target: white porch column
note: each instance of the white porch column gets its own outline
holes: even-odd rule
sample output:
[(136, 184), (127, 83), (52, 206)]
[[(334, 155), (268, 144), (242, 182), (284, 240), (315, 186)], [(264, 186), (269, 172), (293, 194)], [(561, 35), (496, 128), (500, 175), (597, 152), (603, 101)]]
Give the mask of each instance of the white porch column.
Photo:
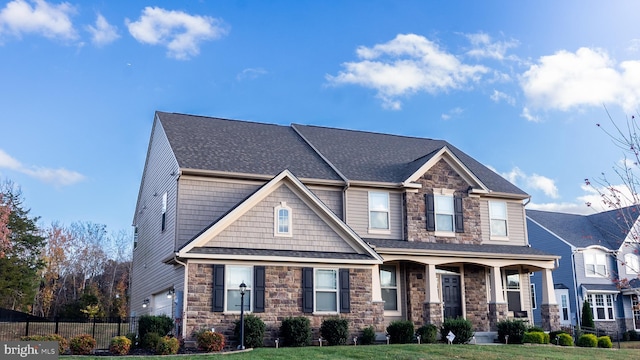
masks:
[(504, 294), (502, 286), (501, 273), (500, 267), (492, 267), (490, 272), (491, 288), (491, 296), (490, 303), (505, 303)]
[(380, 271), (378, 263), (372, 267), (372, 301), (375, 302), (379, 302), (383, 301), (381, 295)]
[(552, 274), (552, 269), (544, 269), (542, 272), (542, 304), (558, 305), (555, 294), (554, 285)]
[(425, 303), (439, 303), (440, 301), (438, 290), (438, 286), (435, 265), (431, 264), (425, 266), (426, 277), (425, 282), (426, 280), (425, 289), (427, 290), (425, 296)]

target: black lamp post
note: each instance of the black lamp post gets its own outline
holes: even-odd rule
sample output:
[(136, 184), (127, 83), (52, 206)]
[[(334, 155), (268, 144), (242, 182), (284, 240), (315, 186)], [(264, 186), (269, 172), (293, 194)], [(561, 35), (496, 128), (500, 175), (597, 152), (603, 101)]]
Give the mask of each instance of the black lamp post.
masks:
[(241, 297), (241, 304), (240, 321), (241, 325), (240, 332), (240, 344), (238, 347), (239, 350), (243, 350), (245, 349), (244, 342), (244, 298), (246, 287), (248, 287), (246, 285), (243, 280), (242, 283), (239, 285)]

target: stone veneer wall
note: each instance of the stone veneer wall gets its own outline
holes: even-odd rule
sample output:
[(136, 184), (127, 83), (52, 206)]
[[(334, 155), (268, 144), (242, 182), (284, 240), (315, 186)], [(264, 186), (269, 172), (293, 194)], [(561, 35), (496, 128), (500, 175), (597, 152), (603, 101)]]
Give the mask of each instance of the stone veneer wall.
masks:
[[(481, 244), (480, 202), (478, 198), (467, 197), (468, 183), (452, 168), (442, 159), (415, 182), (422, 184), (422, 188), (416, 193), (406, 193), (405, 199), (406, 207), (406, 227), (405, 234), (408, 241), (453, 243), (470, 244)], [(463, 196), (464, 233), (456, 233), (454, 237), (436, 237), (433, 232), (426, 231), (426, 223), (425, 194), (432, 193), (434, 188), (455, 189), (455, 196)]]
[(413, 322), (416, 328), (422, 326), (424, 322), (424, 303), (426, 299), (426, 281), (425, 277), (426, 273), (425, 269), (425, 265), (413, 263), (406, 264), (406, 274), (407, 304), (408, 308), (407, 315), (407, 319)]
[(487, 294), (486, 275), (485, 268), (481, 266), (470, 264), (464, 265), (464, 278), (465, 300), (466, 317), (472, 324), (474, 331), (489, 331), (489, 320)]
[[(267, 266), (265, 277), (266, 286), (265, 291), (265, 313), (253, 313), (265, 322), (267, 329), (265, 333), (265, 346), (273, 346), (278, 334), (281, 321), (287, 317), (296, 316), (307, 316), (310, 320), (314, 339), (318, 339), (319, 329), (323, 319), (337, 315), (314, 315), (302, 313), (302, 268), (293, 266)], [(223, 333), (227, 339), (233, 338), (235, 323), (239, 318), (239, 314), (228, 314), (212, 312), (212, 295), (213, 265), (207, 264), (189, 264), (188, 294), (186, 299), (185, 310), (187, 319), (186, 328), (187, 339), (191, 339), (193, 332), (201, 328), (215, 328), (217, 332)], [(384, 317), (383, 302), (371, 302), (371, 269), (350, 269), (350, 302), (351, 312), (347, 314), (340, 314), (340, 317), (349, 319), (350, 337), (359, 336), (364, 328), (373, 325), (376, 331), (384, 331)]]
[[(542, 304), (541, 306), (542, 328), (547, 331), (554, 331), (560, 329), (560, 312), (558, 304)], [(618, 325), (614, 322), (601, 322), (604, 323), (612, 323)], [(597, 327), (602, 328), (597, 322), (596, 324)], [(616, 328), (617, 331), (617, 325)]]

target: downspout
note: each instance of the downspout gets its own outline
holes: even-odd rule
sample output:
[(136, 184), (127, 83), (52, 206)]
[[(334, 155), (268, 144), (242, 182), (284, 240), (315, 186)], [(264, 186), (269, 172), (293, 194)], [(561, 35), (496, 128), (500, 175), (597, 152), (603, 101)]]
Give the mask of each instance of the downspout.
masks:
[(579, 305), (578, 299), (577, 284), (577, 278), (575, 260), (575, 255), (578, 250), (574, 247), (572, 247), (571, 250), (572, 252), (571, 257), (572, 263), (573, 281), (574, 295), (576, 310), (576, 325), (580, 326), (581, 314), (581, 308)]
[(184, 278), (183, 285), (184, 289), (183, 289), (182, 312), (182, 338), (184, 339), (186, 335), (186, 303), (188, 288), (188, 269), (187, 264), (182, 262), (178, 259), (176, 255), (174, 255), (174, 261), (180, 265), (184, 266)]

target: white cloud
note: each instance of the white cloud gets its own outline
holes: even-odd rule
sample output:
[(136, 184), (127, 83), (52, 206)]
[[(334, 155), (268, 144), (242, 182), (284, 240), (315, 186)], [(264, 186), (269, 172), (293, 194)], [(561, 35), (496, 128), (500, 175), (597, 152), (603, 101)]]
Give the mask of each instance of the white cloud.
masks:
[(499, 60), (511, 59), (512, 60), (517, 60), (517, 57), (513, 56), (507, 56), (506, 54), (509, 48), (513, 48), (518, 46), (519, 42), (515, 40), (503, 41), (492, 41), (492, 39), (487, 33), (477, 33), (475, 34), (465, 34), (471, 43), (473, 48), (467, 52), (467, 55), (478, 58), (489, 58)]
[(236, 76), (237, 80), (240, 81), (247, 79), (254, 79), (263, 75), (267, 74), (267, 71), (261, 68), (248, 68), (246, 69), (245, 69)]
[(507, 94), (494, 89), (494, 93), (490, 96), (491, 100), (497, 103), (503, 101), (513, 106), (515, 105), (515, 98)]
[(588, 215), (599, 211), (589, 207), (583, 203), (572, 203), (568, 202), (556, 203), (536, 203), (532, 201), (527, 205), (527, 209), (547, 211), (556, 212), (578, 214)]
[(450, 111), (441, 115), (441, 118), (444, 120), (449, 120), (454, 117), (459, 117), (464, 111), (465, 110), (459, 107), (457, 107), (450, 110)]
[(98, 13), (96, 21), (95, 26), (88, 25), (86, 28), (92, 35), (92, 42), (97, 46), (102, 46), (110, 43), (114, 41), (121, 36), (117, 33), (117, 28), (107, 22), (103, 15), (99, 14)]
[(57, 186), (62, 186), (71, 185), (84, 180), (85, 176), (77, 172), (64, 169), (64, 168), (55, 169), (31, 166), (26, 166), (20, 163), (19, 161), (12, 157), (1, 149), (0, 150), (0, 168), (6, 168), (14, 171), (19, 172), (38, 179), (44, 182), (53, 184)]
[(35, 0), (31, 2), (36, 5), (33, 7), (24, 0), (15, 0), (8, 3), (0, 12), (0, 34), (4, 33), (8, 33), (19, 37), (23, 34), (38, 34), (53, 39), (73, 40), (77, 38), (77, 34), (69, 17), (76, 12), (74, 7), (65, 2), (58, 5), (52, 5), (43, 0)]
[(154, 45), (167, 46), (167, 56), (177, 59), (184, 60), (199, 54), (200, 44), (204, 41), (216, 39), (226, 35), (227, 29), (222, 21), (208, 16), (191, 15), (181, 11), (170, 11), (156, 7), (146, 7), (138, 20), (133, 22), (128, 19), (125, 20), (130, 33), (138, 42)]
[(480, 65), (467, 65), (460, 62), (455, 56), (440, 49), (438, 45), (422, 36), (411, 34), (398, 34), (396, 38), (386, 43), (376, 45), (370, 48), (362, 46), (357, 49), (356, 53), (360, 61), (342, 63), (344, 70), (334, 76), (326, 74), (326, 78), (330, 84), (337, 85), (351, 84), (373, 89), (377, 91), (377, 97), (381, 99), (385, 108), (397, 110), (401, 108), (399, 97), (423, 91), (432, 94), (465, 87), (468, 83), (478, 81), (483, 74), (487, 73), (488, 69)]
[(640, 102), (640, 61), (625, 61), (618, 64), (603, 50), (582, 47), (573, 53), (564, 50), (548, 56), (541, 57), (537, 64), (532, 65), (521, 77), (521, 86), (531, 108), (544, 109), (552, 109), (566, 111), (576, 107), (585, 106), (601, 106), (605, 104), (613, 104), (621, 106), (626, 111), (634, 111)]
[(522, 112), (521, 115), (523, 117), (529, 121), (536, 122), (540, 121), (540, 118), (536, 115), (532, 114), (528, 107), (524, 107)]
[(553, 179), (541, 175), (535, 174), (529, 175), (524, 172), (518, 167), (514, 167), (510, 172), (504, 173), (500, 173), (503, 177), (515, 185), (524, 187), (527, 190), (533, 190), (542, 191), (547, 196), (554, 199), (559, 197), (558, 190)]

